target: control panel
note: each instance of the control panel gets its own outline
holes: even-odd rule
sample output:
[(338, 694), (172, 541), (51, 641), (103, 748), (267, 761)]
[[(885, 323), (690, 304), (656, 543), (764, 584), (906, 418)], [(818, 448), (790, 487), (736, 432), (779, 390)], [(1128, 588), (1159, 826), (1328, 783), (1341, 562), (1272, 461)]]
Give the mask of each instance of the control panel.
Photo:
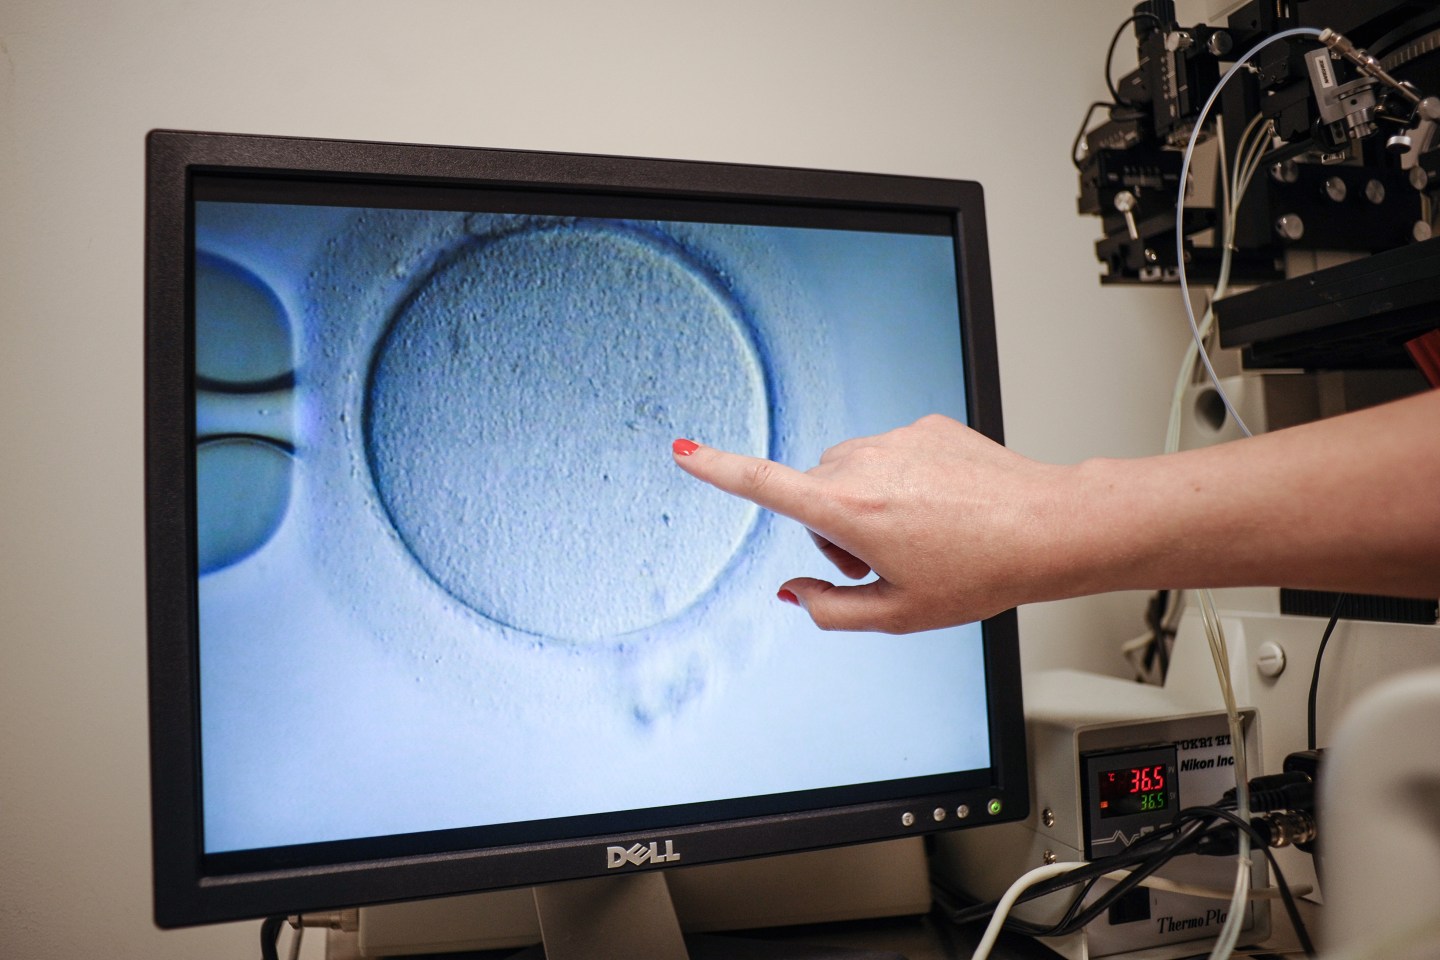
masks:
[[(1194, 712), (1193, 700), (1181, 707), (1160, 688), (1114, 678), (1064, 670), (1027, 676), (1025, 692), (1032, 798), (1031, 814), (1025, 821), (939, 836), (932, 862), (939, 884), (978, 902), (997, 899), (1018, 876), (1044, 863), (1098, 861), (1121, 856), (1153, 832), (1167, 830), (1182, 809), (1217, 804), (1235, 782), (1236, 759), (1228, 721), (1223, 711)], [(1150, 887), (1137, 887), (1075, 933), (1045, 939), (1043, 944), (1074, 960), (1121, 956), (1141, 951), (1148, 960), (1202, 955), (1225, 923), (1229, 901)], [(1229, 891), (1235, 880), (1235, 858), (1185, 854), (1170, 859), (1154, 876), (1187, 887)], [(1016, 904), (1010, 915), (1047, 928), (1067, 915), (1079, 890), (1074, 888)], [(1244, 942), (1262, 942), (1269, 934), (1269, 908), (1260, 900), (1246, 908)], [(1243, 710), (1248, 771), (1254, 776), (1263, 769), (1259, 745), (1259, 722), (1254, 710)], [(1264, 888), (1269, 880), (1262, 851), (1252, 852), (1252, 888)], [(1101, 878), (1083, 897), (1087, 905), (1110, 890), (1115, 881)]]
[(1173, 743), (1149, 748), (1093, 752), (1081, 756), (1081, 785), (1085, 832), (1085, 852), (1088, 860), (1122, 851), (1145, 834), (1169, 823), (1180, 807), (1178, 786), (1177, 749)]

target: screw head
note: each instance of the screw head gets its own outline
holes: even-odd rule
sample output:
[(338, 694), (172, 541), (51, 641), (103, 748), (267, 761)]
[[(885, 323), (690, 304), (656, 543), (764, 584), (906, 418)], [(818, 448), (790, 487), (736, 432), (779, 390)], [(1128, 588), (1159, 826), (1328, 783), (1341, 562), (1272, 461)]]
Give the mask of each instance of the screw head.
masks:
[(1283, 647), (1271, 640), (1267, 640), (1259, 646), (1256, 652), (1255, 662), (1258, 672), (1263, 676), (1269, 678), (1277, 677), (1284, 671), (1286, 664), (1286, 659)]
[(1041, 816), (1041, 820), (1044, 826), (1049, 827), (1053, 827), (1056, 821), (1056, 818), (1053, 810), (1047, 807), (1042, 810)]
[(1051, 850), (1047, 849), (1043, 851), (1042, 860), (1045, 865), (1050, 865), (1056, 863), (1058, 859), (1057, 855)]
[(1297, 165), (1292, 159), (1271, 164), (1270, 171), (1271, 177), (1278, 182), (1289, 184), (1297, 182), (1299, 178), (1299, 170)]
[(1297, 214), (1284, 214), (1275, 221), (1274, 228), (1276, 232), (1283, 240), (1296, 241), (1302, 238), (1304, 233), (1304, 222)]

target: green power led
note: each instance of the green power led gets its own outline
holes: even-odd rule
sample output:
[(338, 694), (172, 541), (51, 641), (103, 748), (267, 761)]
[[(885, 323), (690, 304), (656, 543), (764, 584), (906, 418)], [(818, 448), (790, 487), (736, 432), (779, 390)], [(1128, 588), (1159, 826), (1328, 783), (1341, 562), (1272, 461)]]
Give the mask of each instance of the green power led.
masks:
[(991, 815), (998, 815), (1002, 809), (1002, 805), (1000, 799), (991, 799), (986, 808)]

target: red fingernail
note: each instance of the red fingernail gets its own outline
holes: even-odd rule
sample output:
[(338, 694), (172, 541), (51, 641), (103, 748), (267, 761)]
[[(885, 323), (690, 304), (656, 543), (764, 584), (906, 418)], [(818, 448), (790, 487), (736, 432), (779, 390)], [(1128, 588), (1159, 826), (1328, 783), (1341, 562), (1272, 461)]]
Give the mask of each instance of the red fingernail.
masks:
[(794, 605), (799, 606), (799, 602), (798, 598), (791, 590), (781, 588), (777, 593), (777, 598), (784, 602)]
[(688, 456), (698, 449), (699, 445), (689, 439), (675, 439), (672, 444), (672, 449), (675, 454), (679, 456)]

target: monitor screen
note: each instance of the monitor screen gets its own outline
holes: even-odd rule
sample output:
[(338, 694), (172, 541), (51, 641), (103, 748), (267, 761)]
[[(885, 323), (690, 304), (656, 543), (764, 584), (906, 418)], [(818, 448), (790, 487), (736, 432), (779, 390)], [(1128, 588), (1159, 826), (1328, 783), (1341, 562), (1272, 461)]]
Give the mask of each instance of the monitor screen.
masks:
[(860, 842), (1022, 817), (1027, 802), (1013, 611), (987, 622), (905, 637), (821, 632), (774, 593), (792, 575), (833, 577), (802, 527), (700, 484), (673, 466), (669, 443), (679, 436), (805, 468), (832, 444), (943, 412), (999, 439), (999, 412), (981, 197), (975, 184), (884, 176), (469, 149), (158, 132), (150, 135), (147, 316), (148, 512), (157, 919), (167, 925), (344, 906)]

